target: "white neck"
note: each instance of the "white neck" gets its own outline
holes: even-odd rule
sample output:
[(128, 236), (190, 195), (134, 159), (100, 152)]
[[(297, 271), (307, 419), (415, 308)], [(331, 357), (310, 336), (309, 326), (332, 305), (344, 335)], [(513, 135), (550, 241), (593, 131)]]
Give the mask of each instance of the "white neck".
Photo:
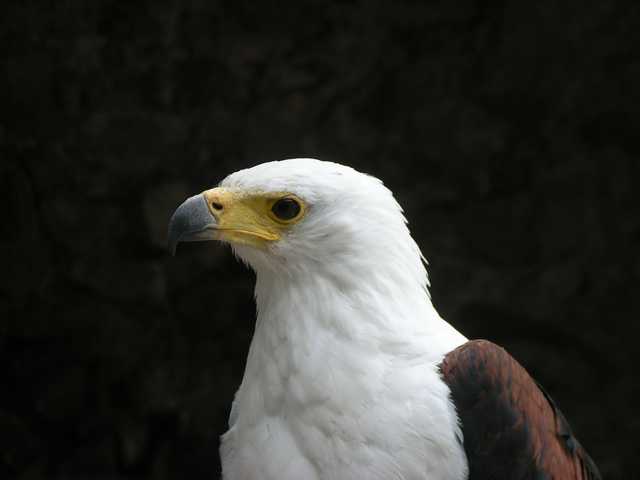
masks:
[(432, 337), (431, 350), (435, 356), (445, 353), (450, 345), (447, 340), (464, 341), (463, 337), (439, 316), (432, 304), (425, 287), (406, 274), (402, 267), (390, 268), (384, 273), (372, 271), (345, 264), (340, 272), (335, 272), (335, 264), (329, 272), (317, 266), (311, 272), (305, 269), (289, 271), (258, 271), (255, 291), (257, 306), (257, 323), (254, 341), (259, 341), (262, 335), (298, 336), (297, 341), (313, 346), (313, 333), (322, 330), (331, 331), (354, 343), (366, 344), (375, 351), (385, 346), (400, 342), (405, 346), (417, 337)]
[[(422, 284), (401, 281), (402, 276), (390, 271), (383, 275), (366, 272), (334, 275), (315, 266), (314, 273), (302, 271), (258, 271), (256, 289), (258, 318), (242, 384), (236, 396), (230, 420), (231, 429), (223, 438), (222, 455), (225, 478), (305, 478), (310, 480), (326, 478), (402, 478), (463, 479), (466, 469), (464, 455), (455, 437), (458, 428), (446, 387), (439, 377), (437, 366), (445, 354), (467, 340), (438, 316)], [(367, 283), (345, 280), (361, 278), (362, 273), (368, 273)], [(363, 456), (362, 463), (353, 459), (355, 450)], [(346, 430), (338, 434), (332, 429), (343, 424)], [(416, 440), (416, 428), (422, 436)]]

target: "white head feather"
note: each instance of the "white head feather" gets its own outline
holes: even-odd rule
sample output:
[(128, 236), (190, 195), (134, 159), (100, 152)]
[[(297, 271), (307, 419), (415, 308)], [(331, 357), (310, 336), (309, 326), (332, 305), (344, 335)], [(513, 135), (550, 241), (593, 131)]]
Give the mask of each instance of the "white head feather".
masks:
[(386, 281), (405, 288), (417, 289), (423, 293), (427, 292), (428, 281), (420, 250), (410, 235), (402, 209), (389, 189), (378, 179), (343, 165), (306, 158), (270, 162), (233, 173), (221, 182), (222, 187), (251, 191), (272, 192), (291, 192), (305, 201), (309, 207), (304, 219), (294, 226), (277, 242), (264, 251), (240, 245), (233, 245), (236, 254), (260, 273), (269, 271), (291, 276), (296, 274), (333, 277), (343, 284), (351, 280), (359, 285), (383, 274)]

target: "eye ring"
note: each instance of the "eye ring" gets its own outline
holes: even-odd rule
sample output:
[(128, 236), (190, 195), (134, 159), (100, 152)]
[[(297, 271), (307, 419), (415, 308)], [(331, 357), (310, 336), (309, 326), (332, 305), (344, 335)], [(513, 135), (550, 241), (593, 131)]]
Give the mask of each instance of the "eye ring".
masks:
[(301, 203), (296, 198), (289, 196), (278, 199), (274, 202), (271, 208), (271, 212), (278, 221), (285, 222), (291, 222), (299, 217), (303, 210)]

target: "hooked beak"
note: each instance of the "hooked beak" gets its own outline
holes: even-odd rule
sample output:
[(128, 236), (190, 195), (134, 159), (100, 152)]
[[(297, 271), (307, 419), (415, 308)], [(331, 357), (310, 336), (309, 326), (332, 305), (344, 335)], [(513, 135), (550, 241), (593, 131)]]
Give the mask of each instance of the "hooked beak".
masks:
[(168, 247), (173, 256), (175, 255), (177, 244), (181, 242), (204, 241), (216, 239), (216, 231), (218, 227), (217, 221), (209, 209), (206, 196), (202, 193), (189, 198), (177, 208), (170, 220), (168, 230)]

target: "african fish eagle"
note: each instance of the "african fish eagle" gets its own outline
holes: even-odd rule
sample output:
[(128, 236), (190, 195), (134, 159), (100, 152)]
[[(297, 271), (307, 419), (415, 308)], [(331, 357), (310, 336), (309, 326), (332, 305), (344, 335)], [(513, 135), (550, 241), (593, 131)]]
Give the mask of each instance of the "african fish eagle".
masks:
[(229, 175), (218, 186), (187, 199), (172, 215), (168, 235), (171, 251), (182, 241), (218, 240), (229, 243), (237, 256), (256, 271), (257, 319), (243, 378), (232, 405), (228, 431), (222, 436), (220, 451), (224, 480), (276, 479), (307, 480), (334, 479), (379, 480), (468, 480), (600, 479), (600, 474), (550, 397), (505, 350), (485, 340), (469, 340), (441, 318), (430, 301), (427, 275), (421, 251), (410, 235), (401, 207), (380, 180), (339, 164), (311, 159), (292, 159), (261, 164)]

